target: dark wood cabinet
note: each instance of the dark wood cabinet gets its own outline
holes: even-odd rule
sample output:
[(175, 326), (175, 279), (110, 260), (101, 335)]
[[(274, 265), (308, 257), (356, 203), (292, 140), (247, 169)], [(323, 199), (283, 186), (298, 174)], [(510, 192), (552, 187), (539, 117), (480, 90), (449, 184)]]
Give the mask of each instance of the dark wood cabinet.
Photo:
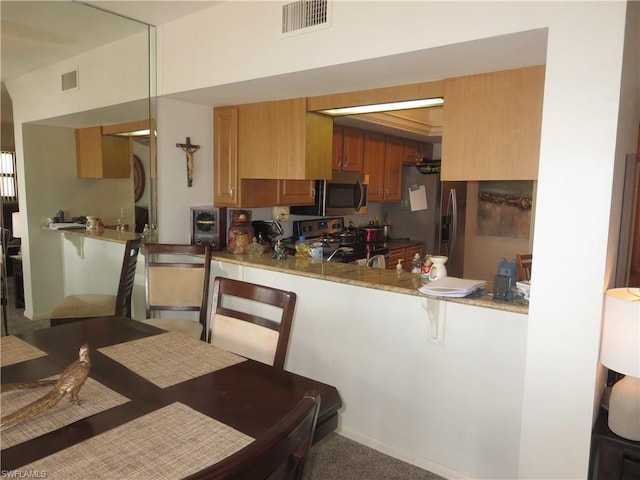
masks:
[(640, 480), (640, 441), (627, 440), (613, 433), (608, 426), (608, 412), (603, 407), (593, 428), (588, 480)]

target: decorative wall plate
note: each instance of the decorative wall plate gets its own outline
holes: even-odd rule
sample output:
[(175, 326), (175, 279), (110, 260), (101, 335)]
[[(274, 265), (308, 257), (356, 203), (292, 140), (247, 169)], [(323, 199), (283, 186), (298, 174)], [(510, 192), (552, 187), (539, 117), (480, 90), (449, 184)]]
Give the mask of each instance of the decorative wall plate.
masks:
[(134, 161), (133, 162), (134, 191), (135, 203), (139, 201), (144, 193), (146, 183), (144, 166), (142, 162), (138, 156), (134, 154), (133, 157)]

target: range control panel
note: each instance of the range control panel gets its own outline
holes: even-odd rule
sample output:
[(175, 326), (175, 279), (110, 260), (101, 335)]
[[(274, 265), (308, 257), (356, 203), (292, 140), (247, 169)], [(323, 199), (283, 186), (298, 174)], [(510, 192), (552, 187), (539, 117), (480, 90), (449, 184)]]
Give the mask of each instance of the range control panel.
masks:
[(303, 235), (308, 238), (314, 238), (321, 237), (325, 235), (329, 236), (335, 234), (342, 232), (344, 228), (344, 221), (343, 217), (334, 217), (328, 218), (310, 220), (298, 221), (294, 222), (294, 238)]

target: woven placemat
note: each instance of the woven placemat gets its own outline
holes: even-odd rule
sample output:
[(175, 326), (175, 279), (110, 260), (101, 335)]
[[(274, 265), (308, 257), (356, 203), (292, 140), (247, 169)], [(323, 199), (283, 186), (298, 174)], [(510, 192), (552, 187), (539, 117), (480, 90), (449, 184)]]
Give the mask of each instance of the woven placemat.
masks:
[(173, 480), (187, 476), (218, 462), (253, 442), (252, 438), (181, 403), (174, 403), (71, 447), (20, 468), (20, 472), (41, 472), (49, 479), (79, 480), (92, 479), (162, 479)]
[(170, 386), (237, 364), (247, 359), (176, 331), (170, 332), (102, 348), (98, 350), (161, 388)]
[[(69, 394), (59, 401), (57, 405), (35, 417), (0, 432), (0, 441), (2, 449), (18, 444), (70, 424), (76, 421), (104, 411), (127, 402), (130, 400), (89, 377), (81, 388), (79, 397), (81, 401), (80, 406), (69, 401)], [(2, 393), (0, 406), (3, 417), (41, 397), (51, 390), (52, 386), (45, 386), (40, 388), (19, 390)]]
[(12, 335), (8, 336), (0, 337), (0, 365), (1, 367), (18, 363), (47, 355), (46, 353), (24, 341)]

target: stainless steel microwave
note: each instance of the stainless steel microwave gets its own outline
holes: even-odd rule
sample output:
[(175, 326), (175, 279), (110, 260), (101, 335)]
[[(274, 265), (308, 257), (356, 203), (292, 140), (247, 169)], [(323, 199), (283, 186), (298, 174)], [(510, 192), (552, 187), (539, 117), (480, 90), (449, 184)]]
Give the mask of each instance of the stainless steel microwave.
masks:
[(290, 207), (290, 213), (298, 215), (329, 216), (341, 216), (367, 213), (368, 183), (368, 175), (334, 172), (331, 180), (317, 180), (315, 187), (315, 205), (295, 206)]

